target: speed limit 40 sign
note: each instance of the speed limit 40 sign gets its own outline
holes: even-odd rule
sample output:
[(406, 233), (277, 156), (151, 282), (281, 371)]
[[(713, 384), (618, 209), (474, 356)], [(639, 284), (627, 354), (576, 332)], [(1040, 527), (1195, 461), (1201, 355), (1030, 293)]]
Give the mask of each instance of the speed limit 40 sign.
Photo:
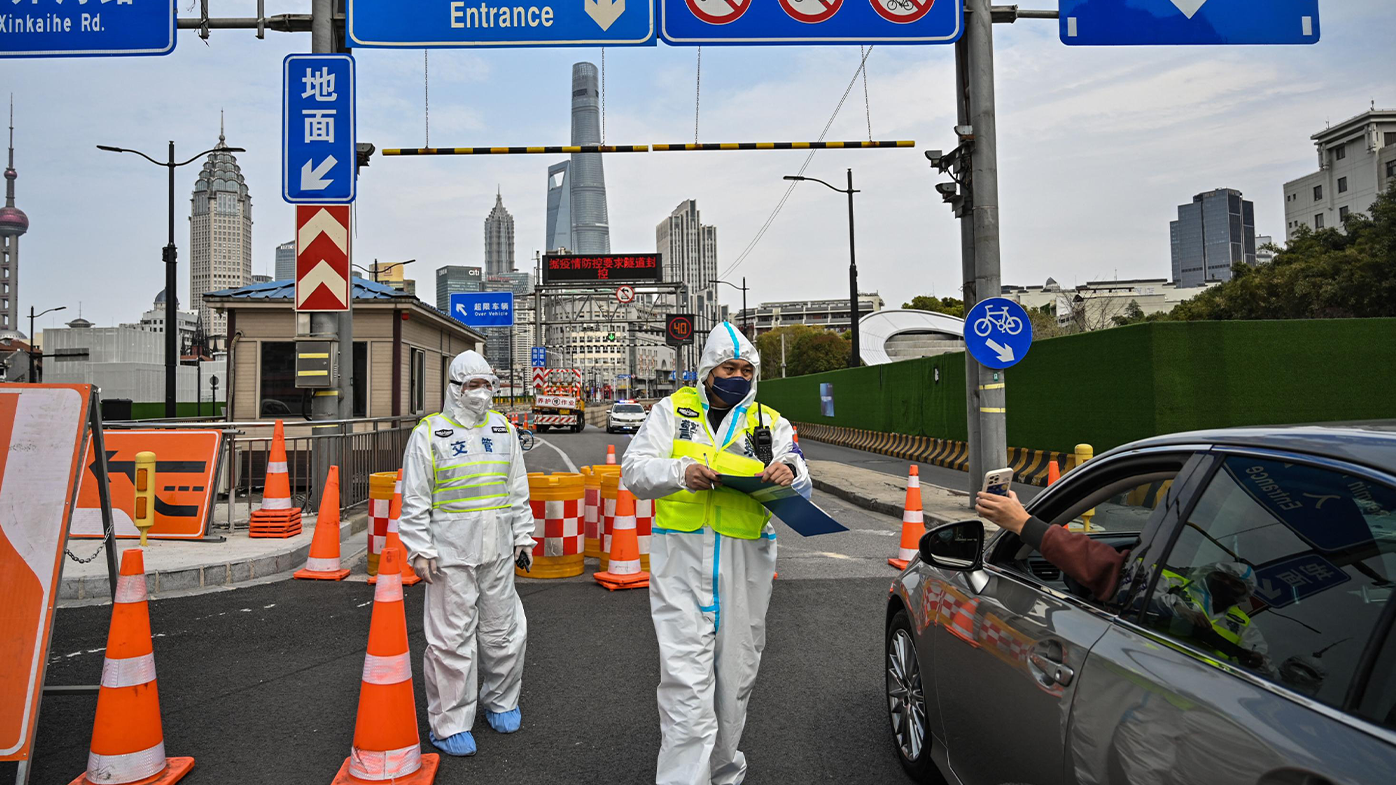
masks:
[(691, 345), (694, 341), (694, 316), (690, 314), (671, 314), (666, 317), (666, 345), (673, 346)]

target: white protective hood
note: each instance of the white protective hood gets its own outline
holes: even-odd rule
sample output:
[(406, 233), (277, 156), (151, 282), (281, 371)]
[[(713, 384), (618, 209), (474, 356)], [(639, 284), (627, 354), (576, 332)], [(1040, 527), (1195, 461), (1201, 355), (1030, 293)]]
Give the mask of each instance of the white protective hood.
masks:
[(489, 381), (492, 389), (498, 390), (498, 380), (487, 360), (477, 352), (470, 350), (457, 355), (450, 364), (448, 377), (451, 382), (457, 382), (462, 384), (447, 384), (443, 397), (444, 407), (451, 418), (465, 426), (473, 427), (478, 424), (480, 418), (470, 414), (460, 404), (464, 383), (477, 378), (481, 378)]
[(733, 407), (748, 405), (755, 399), (760, 375), (760, 358), (757, 349), (738, 329), (728, 322), (722, 322), (713, 329), (706, 340), (700, 359), (697, 371), (697, 387), (705, 406), (710, 404), (707, 393), (706, 380), (709, 373), (725, 361), (736, 358), (750, 362), (755, 368), (750, 390), (743, 400)]

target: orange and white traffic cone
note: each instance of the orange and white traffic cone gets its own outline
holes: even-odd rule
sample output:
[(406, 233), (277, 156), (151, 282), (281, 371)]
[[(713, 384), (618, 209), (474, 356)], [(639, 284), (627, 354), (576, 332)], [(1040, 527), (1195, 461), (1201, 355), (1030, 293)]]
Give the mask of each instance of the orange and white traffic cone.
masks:
[(401, 580), (400, 576), (403, 557), (397, 548), (385, 547), (381, 557), (379, 576), (376, 586), (353, 743), (350, 754), (333, 780), (332, 785), (389, 782), (399, 785), (429, 785), (434, 782), (439, 763), (439, 754), (421, 752)]
[[(401, 542), (399, 532), (399, 523), (402, 506), (402, 484), (403, 470), (399, 469), (397, 475), (394, 494), (390, 504), (387, 534), (384, 543), (384, 548), (397, 548), (402, 557), (400, 560), (402, 567), (401, 573), (403, 585), (412, 586), (422, 581), (421, 577), (417, 575), (411, 566), (406, 550)], [(378, 575), (369, 577), (369, 584), (376, 584), (378, 580)], [(380, 566), (379, 574), (383, 573)]]
[(642, 570), (636, 526), (635, 498), (622, 482), (619, 487), (607, 570), (594, 573), (595, 580), (610, 590), (648, 587), (650, 574)]
[(341, 568), (339, 489), (339, 472), (337, 466), (330, 466), (322, 495), (322, 501), (305, 568), (293, 573), (293, 578), (339, 581), (348, 576), (351, 570)]
[(249, 529), (249, 538), (289, 538), (300, 534), (302, 529), (302, 510), (293, 507), (284, 437), (284, 426), (282, 420), (276, 420), (269, 453), (261, 507), (252, 513)]
[(899, 553), (896, 558), (889, 558), (888, 563), (899, 570), (904, 570), (911, 559), (915, 557), (918, 551), (920, 539), (925, 533), (924, 519), (919, 482), (919, 467), (913, 464), (909, 471)]
[(798, 436), (798, 431), (797, 427), (792, 424), (792, 437), (794, 445), (798, 445), (799, 441)]
[(1049, 487), (1060, 479), (1060, 467), (1057, 458), (1053, 457), (1049, 460), (1048, 467), (1047, 478), (1046, 482)]
[(141, 785), (168, 785), (181, 779), (195, 766), (193, 757), (166, 758), (153, 652), (142, 549), (128, 549), (123, 554), (112, 610), (112, 617), (101, 680), (87, 770), (69, 785), (95, 785), (99, 783), (131, 783)]
[(605, 463), (607, 465), (616, 465), (615, 446), (613, 445), (607, 445), (607, 453)]

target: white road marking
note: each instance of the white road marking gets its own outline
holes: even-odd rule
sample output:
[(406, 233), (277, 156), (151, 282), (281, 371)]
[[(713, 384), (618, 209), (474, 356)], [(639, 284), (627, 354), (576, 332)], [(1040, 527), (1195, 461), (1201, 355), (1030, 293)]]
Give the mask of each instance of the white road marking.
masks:
[(577, 473), (578, 469), (576, 465), (564, 451), (549, 441), (535, 435), (535, 441), (540, 444), (544, 445), (555, 451), (564, 461), (570, 472)]

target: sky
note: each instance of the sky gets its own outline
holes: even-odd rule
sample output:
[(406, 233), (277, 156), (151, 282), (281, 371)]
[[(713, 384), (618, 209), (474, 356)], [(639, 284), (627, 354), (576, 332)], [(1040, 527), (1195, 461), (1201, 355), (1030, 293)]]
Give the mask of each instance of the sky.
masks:
[[(1322, 42), (1304, 47), (1065, 47), (1053, 21), (1029, 20), (995, 27), (1003, 281), (1020, 284), (1170, 276), (1169, 222), (1193, 194), (1219, 187), (1237, 188), (1256, 204), (1257, 233), (1284, 237), (1282, 184), (1318, 168), (1310, 135), (1370, 108), (1396, 107), (1396, 85), (1390, 78), (1390, 35), (1396, 12), (1390, 0), (1330, 0), (1322, 6)], [(309, 34), (214, 30), (207, 43), (185, 30), (170, 57), (2, 61), (0, 92), (14, 94), (18, 200), (32, 225), (21, 241), (20, 310), (66, 305), (69, 311), (40, 318), (38, 329), (82, 315), (100, 326), (137, 320), (164, 284), (161, 250), (167, 237), (165, 172), (134, 156), (99, 152), (97, 143), (140, 149), (159, 157), (172, 139), (182, 159), (216, 144), (221, 110), (253, 199), (253, 273), (271, 273), (275, 246), (293, 238), (294, 209), (279, 198), (281, 62), (286, 53), (309, 50)], [(878, 46), (868, 55), (866, 101), (861, 77), (838, 111), (826, 139), (912, 139), (916, 149), (818, 152), (804, 173), (837, 183), (854, 169), (859, 289), (879, 292), (892, 308), (918, 294), (959, 296), (959, 229), (933, 187), (944, 179), (928, 167), (922, 150), (955, 147), (952, 46)], [(743, 264), (727, 270), (765, 224), (808, 152), (755, 152), (612, 154), (604, 160), (614, 252), (653, 252), (656, 225), (684, 199), (696, 199), (704, 222), (718, 227), (718, 270), (735, 283), (746, 277), (750, 302), (847, 296), (847, 206), (844, 197), (813, 183), (800, 184)], [(703, 47), (700, 94), (695, 48), (660, 46), (605, 51), (605, 139), (610, 145), (692, 142), (708, 142), (815, 140), (857, 74), (859, 47)], [(424, 53), (357, 49), (359, 139), (383, 148), (425, 146), (428, 127), (433, 147), (568, 144), (571, 64), (584, 59), (601, 65), (601, 49), (559, 48), (477, 51), (431, 50), (424, 84)], [(407, 270), (427, 299), (434, 299), (434, 268), (483, 262), (483, 222), (499, 191), (515, 219), (519, 267), (544, 248), (546, 170), (559, 156), (375, 158), (359, 178), (354, 241), (355, 263), (417, 259)], [(180, 302), (188, 303), (189, 199), (199, 169), (193, 163), (176, 174)], [(214, 16), (254, 16), (253, 0), (211, 2)], [(268, 13), (305, 13), (309, 2), (266, 1)], [(741, 292), (722, 286), (724, 302), (739, 308)], [(1052, 0), (1023, 0), (1022, 7), (1052, 8)]]

